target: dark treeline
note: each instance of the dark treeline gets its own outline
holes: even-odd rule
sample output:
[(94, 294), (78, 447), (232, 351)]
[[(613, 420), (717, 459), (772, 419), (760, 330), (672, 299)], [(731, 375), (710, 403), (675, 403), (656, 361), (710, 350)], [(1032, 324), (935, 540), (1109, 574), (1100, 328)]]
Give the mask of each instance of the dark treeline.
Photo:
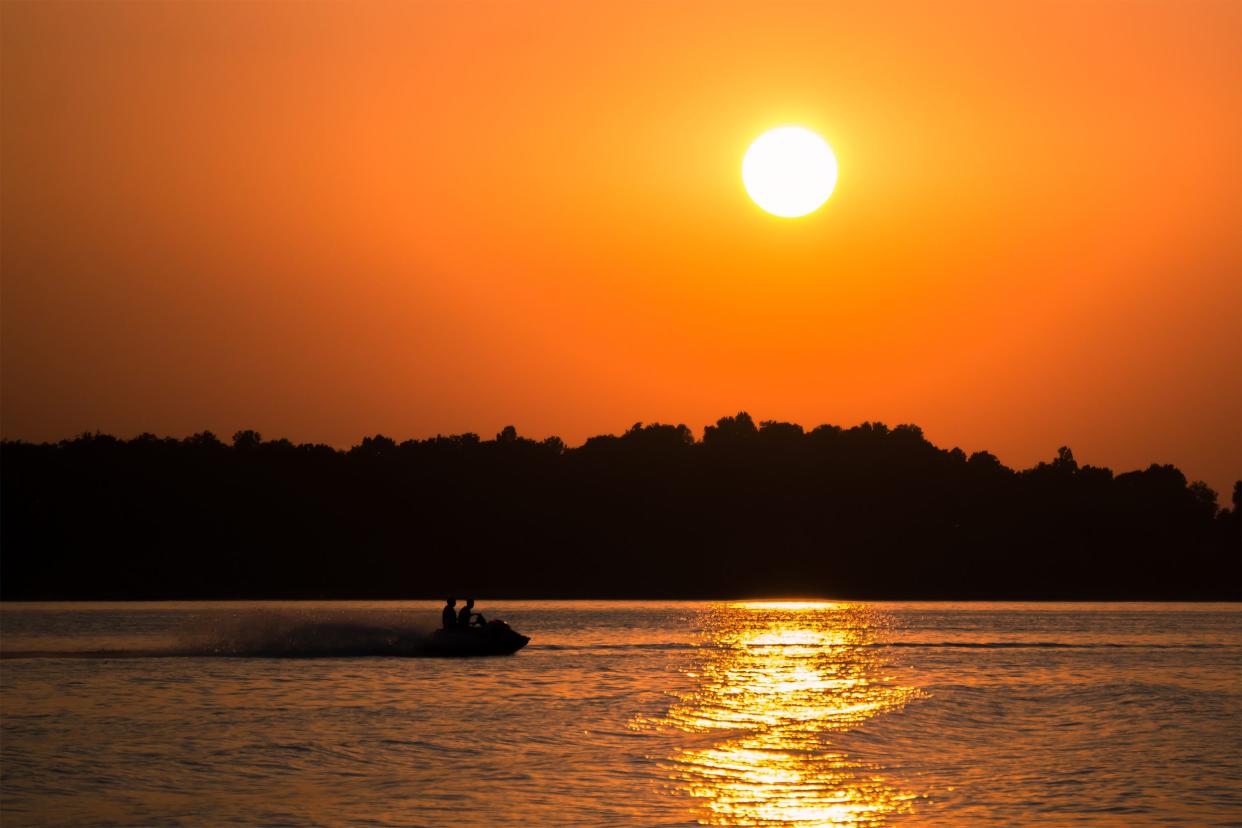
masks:
[(697, 441), (685, 425), (636, 425), (623, 435), (593, 437), (580, 447), (522, 438), (510, 427), (488, 442), (470, 434), (399, 443), (377, 435), (346, 451), (238, 432), (229, 446), (207, 432), (181, 440), (144, 435), (125, 441), (95, 433), (54, 444), (0, 444), (0, 590), (4, 598), (440, 597), (448, 593), (501, 597), (708, 597), (782, 595), (870, 598), (1239, 599), (1242, 595), (1239, 484), (1233, 488), (1232, 508), (1218, 509), (1215, 493), (1166, 464), (1122, 474), (1077, 463), (1069, 449), (1030, 469), (1014, 472), (990, 454), (937, 449), (916, 426), (802, 427), (777, 421), (757, 424), (745, 413), (722, 419)]

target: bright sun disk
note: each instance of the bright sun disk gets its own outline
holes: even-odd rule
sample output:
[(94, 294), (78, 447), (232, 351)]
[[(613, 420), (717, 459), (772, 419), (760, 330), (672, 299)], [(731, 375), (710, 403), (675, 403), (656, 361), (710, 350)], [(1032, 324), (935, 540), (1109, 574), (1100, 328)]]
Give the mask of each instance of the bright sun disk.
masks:
[(828, 199), (834, 189), (838, 173), (837, 162), (832, 150), (822, 138), (810, 130), (794, 125), (769, 130), (755, 140), (745, 154), (742, 165), (743, 183), (750, 197), (764, 210), (774, 215), (789, 218), (804, 216), (816, 210)]

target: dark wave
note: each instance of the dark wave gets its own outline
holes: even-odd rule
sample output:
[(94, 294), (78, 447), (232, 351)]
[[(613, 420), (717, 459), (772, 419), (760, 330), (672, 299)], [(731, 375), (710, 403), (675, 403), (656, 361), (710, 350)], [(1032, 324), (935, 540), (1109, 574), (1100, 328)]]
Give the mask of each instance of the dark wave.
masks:
[(321, 658), (344, 657), (408, 657), (426, 655), (431, 630), (406, 624), (383, 624), (346, 618), (312, 622), (276, 614), (256, 615), (228, 625), (186, 632), (181, 639), (161, 646), (82, 649), (0, 649), (0, 659), (66, 658), (97, 659), (170, 658)]
[(238, 650), (207, 648), (98, 649), (94, 650), (12, 650), (0, 651), (0, 660), (37, 659), (135, 659), (158, 658), (276, 658), (289, 659), (392, 657), (417, 657), (429, 655), (423, 642), (391, 644), (377, 642), (351, 647), (327, 646), (311, 646), (300, 648), (279, 647)]
[[(350, 625), (310, 625), (299, 635), (278, 640), (235, 642), (191, 646), (121, 649), (65, 650), (0, 650), (0, 660), (39, 659), (237, 658), (292, 659), (323, 658), (414, 657), (426, 656), (426, 634)], [(1242, 645), (1211, 643), (1162, 644), (1154, 643), (1080, 643), (1049, 641), (1027, 642), (875, 642), (841, 645), (847, 648), (957, 649), (1146, 650), (1194, 650), (1241, 649)], [(726, 647), (679, 642), (642, 642), (614, 644), (532, 644), (530, 650), (556, 652), (683, 651)], [(779, 648), (787, 645), (750, 645), (755, 648)]]

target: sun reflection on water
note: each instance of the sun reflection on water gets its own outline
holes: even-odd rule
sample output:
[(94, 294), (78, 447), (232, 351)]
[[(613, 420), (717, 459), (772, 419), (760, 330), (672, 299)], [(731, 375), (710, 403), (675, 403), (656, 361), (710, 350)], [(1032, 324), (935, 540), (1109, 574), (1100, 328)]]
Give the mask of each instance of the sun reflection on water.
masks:
[(681, 748), (664, 763), (675, 786), (698, 803), (697, 821), (706, 825), (801, 826), (880, 825), (890, 816), (910, 811), (915, 795), (898, 790), (879, 773), (831, 746), (833, 733), (860, 725), (873, 716), (900, 708), (917, 693), (886, 678), (875, 649), (869, 646), (885, 619), (867, 607), (815, 602), (757, 602), (725, 605), (712, 611), (703, 624), (705, 658), (694, 668), (695, 688), (679, 697), (664, 716), (644, 725), (708, 736), (710, 746)]

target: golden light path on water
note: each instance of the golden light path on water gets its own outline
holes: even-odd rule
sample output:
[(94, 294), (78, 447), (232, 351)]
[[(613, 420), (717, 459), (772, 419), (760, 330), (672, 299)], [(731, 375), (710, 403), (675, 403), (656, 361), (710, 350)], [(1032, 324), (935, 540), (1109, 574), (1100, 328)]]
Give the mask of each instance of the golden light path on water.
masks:
[(887, 817), (910, 811), (915, 795), (898, 789), (877, 772), (833, 748), (833, 735), (903, 706), (918, 692), (888, 678), (872, 644), (885, 623), (884, 615), (863, 606), (813, 602), (756, 602), (725, 605), (713, 610), (703, 622), (704, 657), (691, 673), (695, 689), (680, 695), (664, 716), (637, 725), (703, 735), (708, 744), (679, 750), (664, 763), (674, 786), (700, 806), (694, 817), (702, 824), (761, 826), (801, 826), (880, 825)]

